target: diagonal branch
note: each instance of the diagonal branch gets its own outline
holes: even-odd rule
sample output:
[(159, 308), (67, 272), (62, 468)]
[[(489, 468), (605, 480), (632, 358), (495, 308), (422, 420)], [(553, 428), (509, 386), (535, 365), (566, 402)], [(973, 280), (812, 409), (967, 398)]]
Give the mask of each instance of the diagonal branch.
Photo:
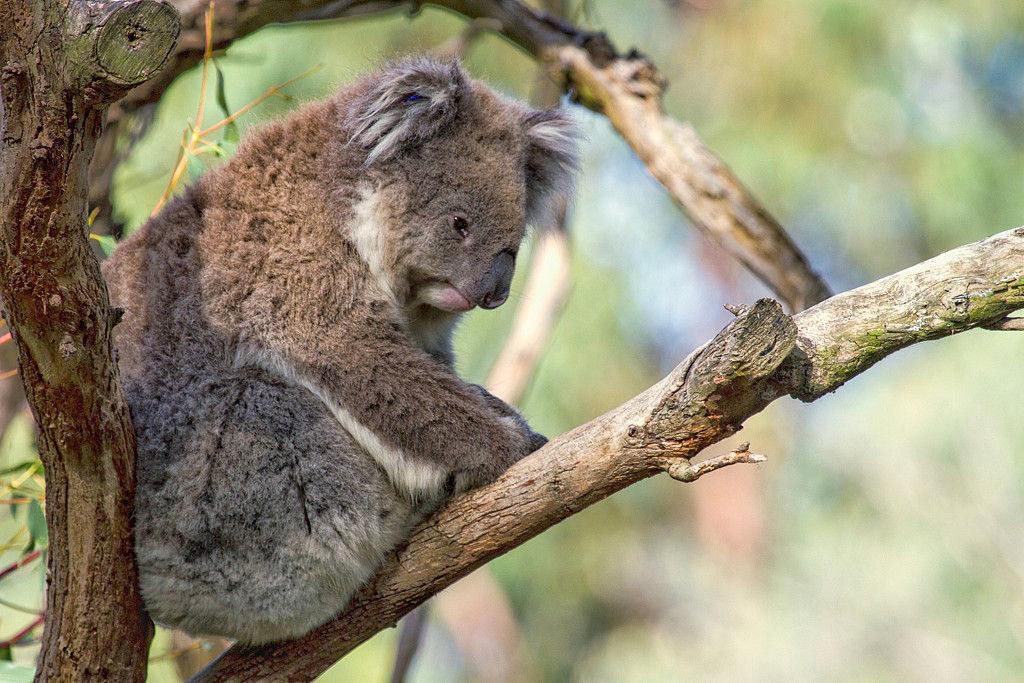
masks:
[(676, 120), (662, 111), (661, 93), (666, 83), (647, 58), (640, 56), (617, 57), (605, 66), (590, 53), (574, 44), (545, 49), (543, 53), (553, 72), (574, 91), (579, 102), (605, 115), (658, 181), (665, 187), (699, 230), (726, 250), (780, 297), (791, 311), (798, 312), (831, 296), (829, 288), (811, 268), (807, 259), (768, 210), (754, 198), (727, 166), (706, 145), (690, 125)]
[(515, 465), (495, 483), (452, 500), (420, 526), (408, 544), (390, 557), (377, 575), (336, 619), (298, 640), (252, 648), (234, 647), (193, 679), (193, 683), (250, 681), (268, 678), (308, 682), (345, 654), (465, 574), (593, 503), (645, 477), (675, 468), (705, 447), (739, 430), (743, 422), (786, 393), (808, 401), (835, 389), (882, 358), (908, 345), (993, 323), (1024, 306), (1024, 231), (1021, 227), (957, 249), (889, 277), (832, 298), (791, 319), (774, 300), (762, 300), (740, 312), (736, 319), (659, 383), (618, 408), (555, 439), (537, 453)]

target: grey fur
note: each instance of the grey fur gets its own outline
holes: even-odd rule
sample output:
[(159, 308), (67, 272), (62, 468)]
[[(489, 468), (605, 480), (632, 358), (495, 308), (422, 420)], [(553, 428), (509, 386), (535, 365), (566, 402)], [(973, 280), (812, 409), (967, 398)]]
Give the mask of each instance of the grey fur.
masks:
[(104, 267), (114, 303), (127, 311), (116, 331), (121, 370), (138, 437), (136, 547), (143, 598), (155, 621), (191, 632), (257, 643), (299, 636), (334, 616), (422, 516), (453, 492), (486, 483), (545, 442), (511, 407), (454, 375), (450, 333), (461, 310), (503, 298), (527, 217), (543, 215), (555, 189), (567, 188), (575, 161), (575, 133), (562, 112), (535, 112), (466, 77), (459, 64), (422, 59), (403, 61), (247, 136), (232, 161), (205, 176), (124, 243)]

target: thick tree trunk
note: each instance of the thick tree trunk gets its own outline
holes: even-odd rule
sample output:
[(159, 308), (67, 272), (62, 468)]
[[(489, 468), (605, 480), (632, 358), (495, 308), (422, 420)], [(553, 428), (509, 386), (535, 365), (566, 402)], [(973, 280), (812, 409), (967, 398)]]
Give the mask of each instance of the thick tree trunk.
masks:
[(3, 135), (0, 165), (0, 294), (19, 354), (20, 373), (39, 431), (39, 447), (47, 478), (46, 512), (50, 543), (47, 559), (47, 608), (37, 680), (114, 681), (144, 680), (152, 628), (138, 595), (131, 531), (134, 482), (134, 435), (112, 353), (111, 330), (116, 321), (87, 236), (86, 174), (107, 105), (161, 66), (177, 38), (177, 13), (170, 5), (150, 0), (66, 3), (53, 0), (2, 0), (0, 9), (5, 25), (0, 44), (2, 63)]

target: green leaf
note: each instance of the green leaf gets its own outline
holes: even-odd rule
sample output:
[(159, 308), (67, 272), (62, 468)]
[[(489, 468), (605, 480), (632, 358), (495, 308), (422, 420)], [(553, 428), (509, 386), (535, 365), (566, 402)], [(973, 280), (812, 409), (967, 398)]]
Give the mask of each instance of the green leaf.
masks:
[(96, 240), (100, 245), (106, 255), (110, 256), (117, 245), (117, 242), (113, 236), (109, 235), (101, 235), (90, 233), (90, 238)]
[(202, 174), (205, 169), (205, 164), (201, 159), (192, 153), (188, 153), (188, 159), (186, 167), (186, 173), (188, 184), (193, 184)]
[[(212, 60), (216, 72), (215, 99), (223, 114), (224, 118), (231, 117), (231, 111), (227, 103), (224, 85), (225, 81), (223, 74), (216, 60)], [(234, 121), (230, 121), (225, 127), (223, 139), (226, 142), (230, 142), (237, 143), (239, 139), (239, 132)]]
[(48, 533), (46, 524), (45, 515), (38, 500), (32, 499), (28, 505), (28, 513), (27, 526), (30, 536), (29, 548), (33, 549), (36, 547), (45, 547), (48, 542)]

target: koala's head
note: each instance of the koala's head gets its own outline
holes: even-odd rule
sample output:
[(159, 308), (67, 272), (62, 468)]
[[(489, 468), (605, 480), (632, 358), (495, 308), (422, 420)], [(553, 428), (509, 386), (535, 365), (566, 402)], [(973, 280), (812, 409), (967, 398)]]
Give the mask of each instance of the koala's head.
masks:
[(476, 306), (495, 308), (507, 299), (517, 254), (528, 223), (538, 223), (548, 215), (561, 194), (568, 191), (577, 162), (577, 132), (562, 110), (537, 111), (505, 98), (479, 82), (469, 79), (458, 63), (419, 58), (394, 64), (362, 84), (355, 94), (347, 123), (350, 143), (365, 155), (364, 169), (373, 181), (379, 234), (375, 255), (411, 304), (426, 304), (446, 311), (461, 312)]

